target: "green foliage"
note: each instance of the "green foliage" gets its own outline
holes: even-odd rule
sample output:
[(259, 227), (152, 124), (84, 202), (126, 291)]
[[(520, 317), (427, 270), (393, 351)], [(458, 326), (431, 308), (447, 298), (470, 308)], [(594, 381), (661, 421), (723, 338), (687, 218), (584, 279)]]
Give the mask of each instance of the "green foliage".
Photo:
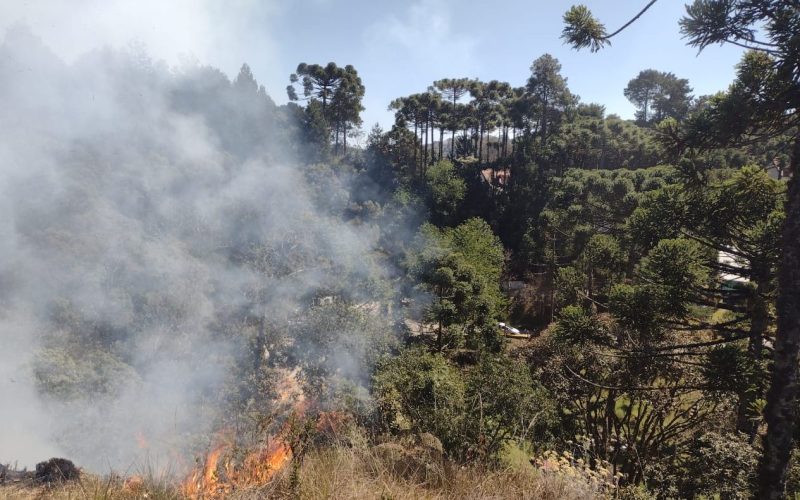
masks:
[(587, 288), (590, 298), (596, 294), (605, 296), (613, 282), (619, 279), (619, 274), (622, 270), (626, 260), (618, 242), (614, 237), (604, 234), (595, 234), (587, 242), (578, 260), (589, 280)]
[(455, 221), (460, 205), (464, 198), (466, 191), (466, 183), (458, 174), (452, 162), (444, 160), (431, 165), (426, 171), (426, 192), (431, 214), (431, 219), (434, 223), (445, 224)]
[(658, 332), (663, 322), (662, 313), (663, 309), (656, 288), (649, 286), (638, 286), (620, 283), (612, 287), (609, 298), (609, 310), (623, 327), (636, 333), (640, 336), (649, 336)]
[(753, 359), (740, 345), (731, 344), (717, 347), (707, 352), (705, 363), (703, 367), (703, 375), (708, 386), (723, 391), (728, 391), (734, 393), (741, 393), (748, 390), (752, 391), (756, 388), (751, 387), (754, 373), (757, 369)]
[[(365, 88), (355, 68), (351, 64), (340, 68), (335, 62), (330, 62), (326, 65), (299, 63), (295, 73), (290, 75), (290, 84), (286, 90), (290, 101), (297, 101), (301, 99), (294, 85), (301, 85), (303, 98), (310, 102), (307, 107), (306, 134), (315, 138), (315, 143), (327, 146), (332, 133), (338, 152), (345, 152), (349, 129), (360, 127), (361, 123), (360, 113), (364, 109), (361, 103), (365, 92)], [(324, 136), (324, 141), (319, 140)]]
[(125, 384), (134, 383), (139, 377), (134, 368), (102, 349), (82, 347), (78, 353), (76, 347), (67, 348), (54, 347), (41, 350), (35, 359), (33, 368), (36, 384), (41, 392), (57, 399), (70, 400), (91, 399), (117, 396)]
[(607, 40), (607, 34), (604, 25), (597, 21), (587, 7), (583, 5), (577, 5), (571, 7), (563, 16), (564, 26), (561, 37), (565, 42), (576, 48), (590, 48), (592, 52), (596, 52), (609, 42)]
[(422, 348), (404, 350), (400, 355), (382, 362), (373, 378), (372, 392), (382, 421), (390, 430), (410, 430), (414, 432), (430, 432), (439, 438), (448, 450), (453, 450), (461, 446), (460, 426), (464, 419), (466, 386), (459, 372), (443, 355), (430, 352)]
[(558, 320), (553, 331), (553, 337), (557, 342), (569, 345), (581, 345), (589, 343), (604, 342), (608, 339), (608, 334), (606, 330), (594, 315), (577, 306), (567, 306), (560, 312)]
[(485, 282), (472, 267), (467, 264), (454, 253), (429, 262), (420, 278), (428, 290), (433, 293), (435, 299), (426, 312), (426, 319), (434, 323), (437, 329), (437, 344), (440, 349), (447, 347), (459, 347), (464, 339), (473, 348), (482, 344), (495, 349), (499, 346), (493, 322), (494, 314), (492, 299), (488, 294)]
[(692, 298), (697, 295), (697, 291), (707, 285), (710, 277), (707, 264), (710, 259), (709, 252), (702, 247), (699, 243), (693, 240), (679, 238), (661, 240), (647, 255), (639, 265), (638, 274), (644, 286), (652, 290), (652, 296), (657, 302), (657, 308), (663, 314), (675, 317), (685, 316), (689, 311), (688, 305)]
[(554, 424), (555, 416), (555, 407), (546, 390), (537, 382), (532, 379), (529, 369), (522, 363), (502, 356), (495, 357), (485, 356), (476, 367), (469, 370), (467, 377), (466, 401), (468, 414), (465, 420), (465, 429), (467, 449), (462, 453), (467, 456), (474, 455), (486, 457), (494, 457), (499, 453), (506, 442), (512, 438), (524, 438), (531, 430), (541, 432)]
[(678, 484), (678, 490), (682, 498), (711, 497), (738, 499), (744, 499), (752, 497), (759, 453), (742, 435), (734, 433), (730, 434), (722, 434), (715, 432), (707, 432), (697, 437), (688, 451), (679, 473), (673, 478)]
[(587, 279), (586, 275), (576, 268), (572, 266), (567, 266), (558, 269), (555, 276), (554, 285), (556, 292), (555, 297), (558, 309), (572, 305), (579, 305), (584, 298), (586, 292), (584, 292)]
[(439, 438), (448, 454), (462, 461), (494, 459), (511, 438), (521, 438), (532, 431), (540, 431), (553, 424), (554, 408), (546, 392), (540, 385), (534, 382), (526, 366), (504, 357), (485, 357), (474, 367), (462, 373), (442, 355), (418, 348), (404, 350), (399, 356), (383, 361), (373, 379), (373, 391), (381, 420), (387, 428), (395, 432), (403, 430), (419, 433), (430, 432)]
[(477, 271), (489, 286), (499, 283), (503, 270), (505, 256), (503, 246), (499, 239), (493, 232), (491, 227), (481, 218), (471, 218), (454, 228), (445, 230), (443, 236), (451, 250), (460, 255)]
[(547, 161), (557, 173), (564, 172), (567, 168), (592, 169), (645, 168), (656, 165), (663, 157), (663, 153), (654, 133), (651, 129), (639, 126), (631, 121), (621, 119), (615, 116), (606, 117), (589, 114), (584, 104), (580, 104), (574, 113), (569, 113), (558, 132), (551, 140), (547, 153)]
[(422, 288), (433, 295), (434, 299), (428, 308), (425, 315), (428, 320), (434, 322), (437, 332), (437, 343), (440, 348), (447, 346), (456, 347), (466, 341), (471, 348), (481, 346), (497, 349), (501, 344), (494, 325), (495, 318), (505, 305), (505, 300), (499, 288), (499, 280), (502, 273), (504, 256), (502, 245), (487, 223), (474, 217), (453, 229), (440, 230), (431, 225), (424, 225), (416, 237), (413, 251), (407, 256), (407, 264), (413, 274), (420, 282)]
[(625, 96), (638, 108), (636, 115), (639, 122), (648, 125), (658, 124), (665, 119), (670, 118), (680, 121), (684, 119), (689, 111), (692, 98), (690, 94), (692, 90), (686, 79), (680, 79), (671, 73), (649, 69), (640, 72), (638, 76), (630, 81), (624, 91)]
[(642, 197), (639, 205), (627, 220), (627, 229), (631, 235), (632, 242), (641, 250), (648, 251), (654, 247), (660, 240), (678, 237), (685, 220), (687, 209), (684, 192), (681, 188), (675, 185), (669, 185), (659, 189), (646, 193)]

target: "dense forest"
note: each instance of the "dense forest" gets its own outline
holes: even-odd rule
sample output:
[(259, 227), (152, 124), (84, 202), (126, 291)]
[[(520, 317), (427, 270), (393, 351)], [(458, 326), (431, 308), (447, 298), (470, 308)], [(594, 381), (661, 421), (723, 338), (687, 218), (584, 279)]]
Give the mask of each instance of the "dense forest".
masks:
[[(176, 71), (134, 49), (96, 51), (66, 65), (25, 28), (10, 29), (0, 50), (0, 152), (4, 214), (0, 228), (0, 342), (2, 395), (18, 409), (0, 410), (12, 429), (0, 452), (0, 498), (42, 493), (2, 486), (16, 459), (26, 464), (62, 455), (97, 477), (82, 484), (99, 492), (87, 498), (347, 497), (404, 498), (775, 498), (800, 495), (800, 430), (794, 426), (800, 337), (800, 201), (794, 176), (800, 157), (800, 4), (792, 0), (696, 0), (679, 23), (688, 43), (699, 48), (727, 42), (746, 47), (733, 83), (716, 95), (694, 95), (690, 81), (656, 67), (644, 69), (619, 90), (637, 109), (634, 121), (621, 118), (571, 92), (558, 60), (547, 53), (534, 59), (526, 82), (484, 81), (454, 75), (385, 104), (395, 115), (391, 128), (362, 124), (364, 85), (355, 66), (302, 61), (287, 79), (288, 104), (276, 105), (246, 63), (232, 82), (221, 70), (196, 64)], [(586, 7), (576, 6), (564, 14), (564, 41), (577, 49), (602, 50), (612, 37)]]

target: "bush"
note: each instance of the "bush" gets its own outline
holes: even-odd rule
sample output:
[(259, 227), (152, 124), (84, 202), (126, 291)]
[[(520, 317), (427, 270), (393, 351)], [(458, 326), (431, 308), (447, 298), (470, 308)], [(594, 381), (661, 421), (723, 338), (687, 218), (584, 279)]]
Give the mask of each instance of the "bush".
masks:
[(505, 443), (514, 438), (524, 439), (533, 432), (545, 429), (555, 418), (556, 411), (545, 390), (533, 381), (527, 367), (510, 359), (502, 357), (486, 357), (462, 374), (444, 355), (431, 353), (421, 348), (405, 350), (401, 355), (384, 363), (374, 377), (373, 392), (381, 421), (386, 429), (392, 432), (431, 433), (440, 439), (447, 455), (460, 461), (489, 460), (496, 458)]
[(525, 439), (531, 431), (547, 429), (557, 419), (555, 406), (544, 388), (533, 380), (527, 367), (520, 363), (499, 356), (497, 357), (485, 357), (475, 368), (471, 370), (467, 379), (467, 416), (465, 420), (465, 456), (473, 456), (489, 458), (496, 457), (506, 442), (511, 438)]
[(693, 498), (701, 495), (728, 499), (751, 498), (758, 461), (758, 453), (748, 442), (744, 435), (735, 433), (722, 435), (714, 432), (707, 432), (698, 437), (688, 451), (688, 458), (678, 470), (677, 481), (682, 498)]
[(455, 449), (460, 443), (459, 430), (465, 411), (465, 384), (458, 370), (441, 354), (433, 354), (422, 348), (404, 350), (399, 356), (388, 360), (380, 365), (373, 379), (373, 393), (377, 404), (380, 420), (389, 431), (409, 430), (416, 433), (430, 432), (439, 438), (447, 449)]

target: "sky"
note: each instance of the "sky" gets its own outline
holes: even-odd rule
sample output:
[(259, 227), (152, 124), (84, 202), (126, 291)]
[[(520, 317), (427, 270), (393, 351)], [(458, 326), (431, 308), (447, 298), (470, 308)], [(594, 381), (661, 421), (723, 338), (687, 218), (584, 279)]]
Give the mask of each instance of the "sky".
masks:
[[(575, 51), (561, 42), (562, 16), (574, 1), (514, 0), (475, 1), (471, 0), (121, 0), (0, 0), (0, 35), (14, 24), (24, 23), (61, 57), (70, 62), (90, 50), (104, 46), (123, 47), (133, 44), (146, 47), (152, 58), (177, 67), (191, 60), (217, 67), (234, 79), (243, 62), (250, 65), (255, 76), (277, 103), (285, 103), (288, 78), (299, 62), (352, 64), (358, 71), (366, 88), (363, 118), (365, 131), (378, 122), (386, 129), (394, 121), (387, 107), (391, 99), (425, 90), (434, 80), (451, 76), (507, 81), (516, 87), (525, 84), (533, 60), (548, 52), (560, 61), (570, 89), (584, 101), (604, 104), (608, 112), (632, 119), (634, 108), (622, 94), (627, 82), (645, 68), (667, 71), (689, 80), (696, 96), (727, 89), (742, 51), (732, 46), (711, 46), (700, 54), (682, 41), (677, 22), (685, 11), (683, 0), (660, 0), (641, 18), (613, 40), (613, 45), (599, 52)], [(611, 32), (643, 8), (644, 0), (583, 0)]]

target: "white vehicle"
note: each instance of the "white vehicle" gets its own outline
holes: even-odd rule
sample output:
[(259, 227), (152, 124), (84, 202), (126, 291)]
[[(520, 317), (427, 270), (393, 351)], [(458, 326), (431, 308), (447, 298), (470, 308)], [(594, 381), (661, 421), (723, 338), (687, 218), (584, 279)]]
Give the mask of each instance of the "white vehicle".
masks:
[(498, 322), (498, 327), (503, 331), (510, 334), (516, 334), (514, 335), (520, 334), (520, 330), (509, 325), (504, 322)]

